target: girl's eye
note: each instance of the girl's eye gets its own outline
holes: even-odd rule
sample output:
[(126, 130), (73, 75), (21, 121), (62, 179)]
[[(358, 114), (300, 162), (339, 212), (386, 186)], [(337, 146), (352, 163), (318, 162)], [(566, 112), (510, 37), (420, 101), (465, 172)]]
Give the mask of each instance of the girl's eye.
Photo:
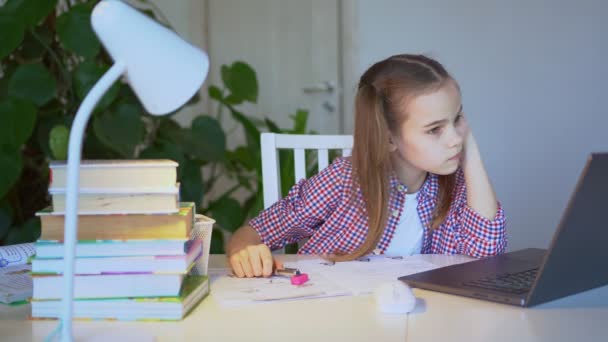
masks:
[(441, 127), (436, 127), (432, 129), (431, 129), (428, 131), (427, 132), (428, 134), (435, 135), (439, 134), (441, 131)]
[(455, 121), (457, 123), (461, 121), (463, 117), (463, 116), (464, 115), (460, 114), (456, 116)]

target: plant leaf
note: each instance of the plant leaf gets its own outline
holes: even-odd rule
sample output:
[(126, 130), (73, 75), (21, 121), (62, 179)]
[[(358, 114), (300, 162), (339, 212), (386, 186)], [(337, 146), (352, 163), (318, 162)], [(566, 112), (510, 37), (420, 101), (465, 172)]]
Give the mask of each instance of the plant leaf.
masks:
[(237, 61), (230, 66), (222, 65), (221, 72), (222, 81), (230, 91), (233, 101), (248, 101), (253, 103), (257, 103), (258, 93), (258, 83), (255, 71), (246, 63), (241, 61)]
[(231, 114), (235, 120), (242, 124), (246, 134), (247, 141), (251, 151), (253, 152), (253, 150), (259, 151), (260, 147), (260, 132), (254, 124), (244, 115), (238, 111), (231, 107), (230, 108)]
[(123, 103), (118, 105), (114, 111), (107, 111), (94, 117), (93, 127), (95, 134), (103, 144), (118, 152), (124, 157), (129, 158), (133, 157), (136, 146), (143, 140), (145, 133), (145, 127), (141, 117), (141, 112), (139, 107), (134, 104)]
[(203, 199), (204, 191), (201, 170), (201, 165), (191, 160), (186, 160), (182, 165), (183, 170), (181, 179), (180, 180), (180, 196), (182, 201), (196, 202), (196, 208), (199, 208)]
[(170, 159), (175, 161), (179, 164), (177, 172), (178, 179), (182, 179), (181, 178), (183, 171), (183, 165), (185, 165), (186, 159), (181, 148), (177, 145), (173, 143), (168, 141), (164, 141), (150, 146), (145, 149), (140, 153), (139, 158), (142, 159)]
[(29, 234), (31, 238), (28, 242), (30, 242), (38, 240), (41, 234), (41, 226), (40, 219), (37, 217), (33, 217), (29, 219), (23, 224), (23, 229)]
[[(53, 154), (49, 145), (50, 141), (50, 135), (51, 131), (55, 126), (62, 125), (68, 127), (70, 124), (69, 118), (67, 118), (60, 114), (55, 114), (46, 116), (42, 115), (38, 115), (36, 122), (35, 132), (36, 140), (39, 148), (42, 149), (43, 153), (48, 156), (52, 156)], [(85, 140), (85, 145), (90, 138), (88, 135)]]
[(226, 139), (225, 134), (219, 122), (214, 118), (209, 116), (201, 115), (193, 120), (191, 129), (192, 135), (190, 143), (193, 148), (189, 151), (198, 158), (208, 161), (217, 161), (223, 159), (226, 148)]
[(56, 7), (57, 0), (9, 0), (1, 10), (1, 14), (9, 15), (27, 27), (31, 27), (36, 25), (49, 15), (49, 13)]
[(9, 96), (31, 102), (38, 106), (42, 106), (51, 100), (56, 94), (56, 82), (51, 73), (41, 64), (37, 63), (35, 64), (25, 64), (20, 66), (16, 69), (9, 82), (8, 92)]
[(34, 217), (27, 220), (23, 225), (19, 226), (12, 226), (9, 231), (5, 238), (4, 243), (8, 245), (32, 242), (36, 240), (40, 237), (40, 230), (41, 232), (40, 221), (38, 217)]
[[(19, 50), (19, 55), (22, 60), (31, 61), (40, 61), (46, 51), (44, 45), (50, 46), (53, 38), (54, 32), (52, 32), (48, 26), (44, 25), (31, 29), (36, 33), (36, 38), (31, 32), (27, 31), (25, 33), (24, 39)], [(41, 44), (40, 39), (42, 42)]]
[(233, 94), (230, 94), (230, 95), (226, 97), (223, 101), (224, 101), (224, 103), (232, 105), (238, 105), (242, 103), (243, 103), (244, 100)]
[(295, 114), (296, 115), (291, 116), (294, 122), (294, 126), (292, 131), (290, 132), (293, 134), (306, 134), (306, 130), (308, 115), (308, 110), (298, 109)]
[(4, 66), (4, 71), (3, 69), (4, 74), (2, 78), (0, 78), (0, 101), (4, 100), (9, 98), (8, 92), (8, 88), (9, 82), (13, 75), (16, 68), (16, 66), (11, 64)]
[(222, 230), (215, 227), (214, 226), (212, 233), (211, 239), (210, 254), (223, 254), (225, 253), (224, 248), (224, 239)]
[(24, 31), (23, 27), (20, 23), (16, 18), (4, 15), (0, 15), (0, 60), (7, 56), (11, 53), (20, 45), (23, 40), (24, 36)]
[(56, 28), (59, 39), (63, 46), (79, 55), (88, 58), (94, 57), (100, 50), (100, 44), (91, 26), (90, 19), (92, 10), (88, 5), (81, 4), (73, 7), (67, 12), (57, 18)]
[[(90, 90), (109, 68), (110, 67), (96, 65), (94, 62), (86, 61), (77, 66), (75, 70), (73, 71), (72, 76), (77, 95), (80, 100), (84, 99)], [(116, 98), (120, 90), (121, 84), (120, 82), (115, 82), (100, 100), (96, 106), (96, 110), (105, 110)]]
[(0, 116), (2, 119), (3, 123), (0, 127), (0, 145), (10, 146), (12, 149), (17, 150), (23, 145), (32, 134), (36, 121), (36, 109), (31, 103), (15, 99), (8, 99), (8, 100), (0, 102)]
[(22, 170), (22, 158), (19, 152), (13, 150), (12, 151), (5, 148), (0, 154), (0, 198), (4, 197), (19, 178)]
[(174, 120), (170, 118), (164, 117), (159, 118), (161, 121), (158, 130), (158, 134), (161, 140), (166, 139), (176, 141), (175, 137), (181, 135), (183, 130), (179, 123)]
[(255, 169), (256, 163), (255, 155), (251, 155), (248, 148), (245, 146), (239, 146), (233, 151), (229, 153), (229, 158), (232, 162), (237, 163), (245, 167), (245, 169), (250, 170)]
[(283, 133), (281, 129), (279, 128), (277, 124), (270, 119), (269, 118), (265, 118), (264, 120), (270, 132), (275, 133)]
[(241, 226), (245, 218), (244, 211), (243, 211), (239, 202), (232, 198), (228, 197), (222, 197), (217, 201), (213, 203), (212, 209), (210, 209), (212, 216), (221, 227), (229, 232), (233, 232)]
[(12, 223), (12, 219), (10, 213), (4, 208), (0, 208), (0, 241), (5, 237)]
[(66, 126), (62, 125), (57, 125), (50, 131), (49, 138), (49, 146), (53, 156), (55, 160), (67, 160), (68, 148), (70, 130)]
[(208, 88), (208, 93), (210, 97), (211, 98), (221, 102), (223, 99), (222, 92), (217, 86), (213, 86), (213, 85)]
[(83, 157), (90, 159), (120, 159), (125, 157), (122, 154), (118, 152), (104, 144), (98, 137), (95, 132), (94, 125), (94, 121), (92, 125), (87, 126), (86, 138), (84, 142), (83, 153)]

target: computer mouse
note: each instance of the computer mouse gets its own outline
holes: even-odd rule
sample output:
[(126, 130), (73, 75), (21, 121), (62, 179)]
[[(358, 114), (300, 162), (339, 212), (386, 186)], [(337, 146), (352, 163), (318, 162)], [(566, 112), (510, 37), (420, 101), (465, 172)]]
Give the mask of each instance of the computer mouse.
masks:
[(416, 302), (416, 298), (408, 285), (401, 281), (397, 280), (381, 284), (374, 292), (377, 309), (381, 312), (386, 313), (403, 314), (411, 312), (415, 308)]

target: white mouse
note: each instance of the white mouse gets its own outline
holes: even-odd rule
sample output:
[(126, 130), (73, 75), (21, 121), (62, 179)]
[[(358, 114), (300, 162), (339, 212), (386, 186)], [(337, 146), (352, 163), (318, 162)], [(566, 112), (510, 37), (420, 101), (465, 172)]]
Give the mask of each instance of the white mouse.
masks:
[(395, 279), (395, 281), (384, 283), (375, 290), (375, 299), (378, 310), (384, 313), (388, 313), (403, 314), (411, 312), (415, 308), (416, 302), (416, 298), (408, 285), (401, 281)]

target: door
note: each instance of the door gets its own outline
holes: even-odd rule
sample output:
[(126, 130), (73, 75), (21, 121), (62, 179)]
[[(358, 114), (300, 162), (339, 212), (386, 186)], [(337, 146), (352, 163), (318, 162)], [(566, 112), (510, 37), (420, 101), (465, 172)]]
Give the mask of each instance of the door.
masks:
[[(219, 67), (223, 64), (230, 64), (237, 60), (245, 61), (253, 67), (257, 74), (259, 86), (258, 103), (254, 105), (246, 104), (240, 107), (244, 113), (258, 118), (269, 117), (282, 128), (292, 128), (293, 122), (289, 117), (299, 109), (307, 109), (309, 113), (308, 128), (322, 134), (338, 134), (344, 131), (340, 101), (340, 56), (339, 52), (340, 12), (339, 0), (258, 0), (254, 1), (236, 0), (208, 0), (207, 19), (208, 50), (211, 62), (211, 70), (207, 84), (221, 85)], [(214, 113), (215, 108), (210, 108), (210, 113)]]

